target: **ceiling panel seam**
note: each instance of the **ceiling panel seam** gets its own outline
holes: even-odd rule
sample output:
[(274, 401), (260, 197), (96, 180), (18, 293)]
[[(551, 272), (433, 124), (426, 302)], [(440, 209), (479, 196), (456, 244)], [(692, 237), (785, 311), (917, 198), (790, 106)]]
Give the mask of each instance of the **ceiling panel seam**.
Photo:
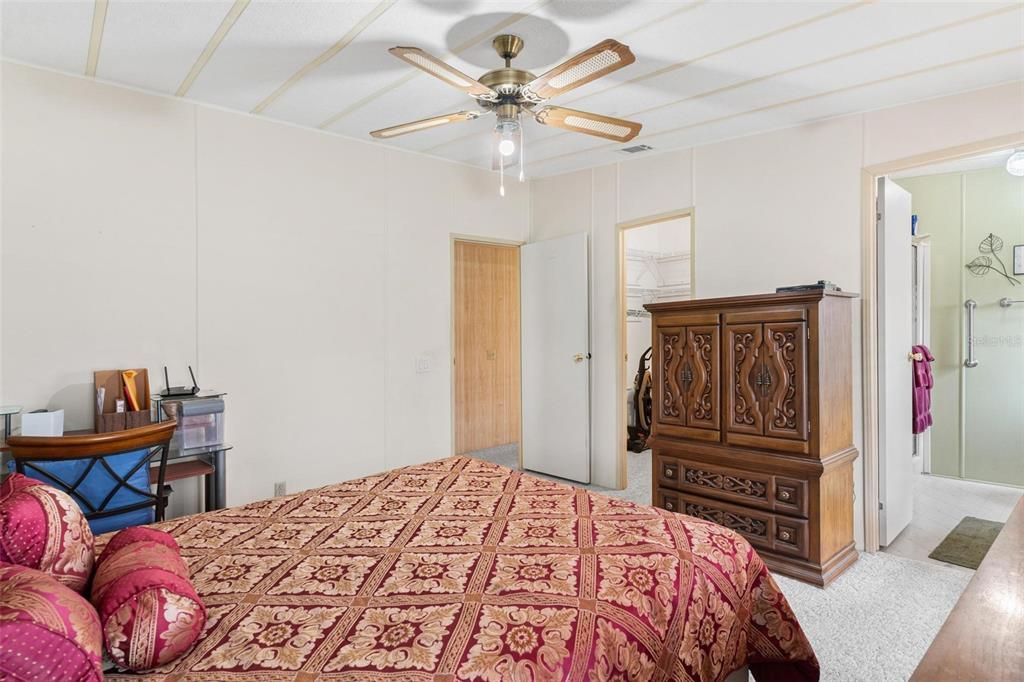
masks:
[(373, 10), (364, 17), (333, 45), (297, 71), (255, 107), (250, 111), (254, 114), (260, 114), (294, 85), (338, 54), (350, 44), (367, 28), (395, 4), (398, 0), (384, 0), (375, 6)]
[[(924, 37), (931, 34), (959, 27), (1013, 11), (1024, 11), (1024, 5), (1008, 5), (976, 15), (890, 39), (839, 53), (831, 56), (746, 80), (723, 86), (651, 107), (624, 114), (625, 117), (635, 117), (703, 98), (795, 73), (804, 69), (816, 67), (832, 62), (891, 46), (899, 43)], [(547, 143), (570, 135), (570, 133), (560, 132), (543, 139), (541, 143)], [(428, 154), (433, 149), (427, 149)]]
[(853, 10), (864, 8), (874, 4), (875, 0), (860, 0), (852, 3), (840, 6), (823, 13), (808, 18), (726, 46), (691, 59), (678, 62), (628, 80), (613, 84), (600, 91), (567, 100), (567, 104), (592, 96), (596, 96), (625, 85), (640, 83), (652, 79), (733, 50), (753, 44), (795, 30), (826, 20)]
[[(1016, 52), (1024, 51), (1024, 46), (1015, 46), (971, 56), (873, 80), (841, 87), (835, 89), (763, 106), (656, 132), (643, 137), (645, 141), (655, 137), (729, 120), (740, 117), (772, 110), (812, 100), (898, 80), (1001, 56)], [(602, 145), (596, 147), (564, 153), (536, 160), (534, 164), (539, 165), (555, 160), (590, 152), (614, 149), (619, 145)], [(810, 120), (822, 120), (830, 116)]]
[(95, 0), (93, 14), (85, 75), (92, 77), (96, 75), (101, 48), (108, 5), (108, 0)]
[(175, 94), (179, 97), (185, 96), (231, 29), (243, 13), (250, 3), (250, 0), (236, 0), (233, 4), (180, 85)]

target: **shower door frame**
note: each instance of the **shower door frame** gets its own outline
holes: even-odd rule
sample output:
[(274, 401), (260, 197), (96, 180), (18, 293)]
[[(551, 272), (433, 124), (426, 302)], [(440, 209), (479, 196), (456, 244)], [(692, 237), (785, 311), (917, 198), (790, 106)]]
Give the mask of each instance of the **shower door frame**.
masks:
[(879, 257), (876, 227), (877, 178), (891, 174), (946, 161), (952, 161), (1009, 148), (1024, 146), (1024, 131), (962, 145), (940, 149), (888, 162), (863, 167), (861, 175), (862, 262), (862, 332), (861, 336), (863, 403), (863, 459), (864, 551), (873, 552), (880, 550), (880, 494), (879, 423), (878, 346), (877, 341), (880, 328), (878, 317), (877, 282)]

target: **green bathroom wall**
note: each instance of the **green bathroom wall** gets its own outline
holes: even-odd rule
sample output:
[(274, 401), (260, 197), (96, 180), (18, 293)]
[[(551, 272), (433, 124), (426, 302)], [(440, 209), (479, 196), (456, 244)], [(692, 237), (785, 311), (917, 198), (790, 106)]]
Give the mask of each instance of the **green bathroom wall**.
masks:
[[(1024, 299), (1024, 285), (1013, 285), (993, 271), (979, 277), (968, 272), (964, 265), (981, 254), (977, 245), (991, 232), (1002, 239), (1004, 248), (997, 254), (1012, 274), (1013, 245), (1024, 244), (1024, 178), (1013, 177), (1001, 167), (967, 172), (906, 178), (896, 181), (911, 193), (913, 210), (919, 217), (919, 234), (930, 234), (932, 269), (930, 341), (936, 361), (933, 365), (936, 386), (933, 390), (932, 473), (1024, 487), (1024, 303), (1003, 309), (998, 303), (1000, 298)], [(978, 366), (969, 370), (963, 367), (965, 337), (963, 304), (968, 297), (977, 300), (975, 337)]]

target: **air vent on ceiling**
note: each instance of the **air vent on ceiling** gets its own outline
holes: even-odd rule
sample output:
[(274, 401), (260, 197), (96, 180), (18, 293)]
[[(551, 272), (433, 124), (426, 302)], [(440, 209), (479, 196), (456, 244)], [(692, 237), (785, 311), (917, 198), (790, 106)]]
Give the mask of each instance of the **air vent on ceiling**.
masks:
[(645, 144), (640, 144), (638, 145), (632, 146), (621, 149), (620, 151), (631, 154), (648, 151), (653, 149), (652, 147)]

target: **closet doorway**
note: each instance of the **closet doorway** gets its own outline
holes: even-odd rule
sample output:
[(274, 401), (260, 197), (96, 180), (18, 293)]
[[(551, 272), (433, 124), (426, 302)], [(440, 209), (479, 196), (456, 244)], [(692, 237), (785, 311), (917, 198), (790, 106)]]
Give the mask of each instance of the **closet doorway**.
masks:
[(620, 303), (620, 328), (623, 363), (621, 367), (621, 397), (619, 479), (622, 486), (643, 489), (650, 495), (651, 452), (647, 442), (650, 432), (653, 388), (650, 383), (652, 334), (650, 313), (644, 308), (644, 304), (689, 299), (693, 297), (693, 232), (692, 211), (688, 209), (654, 216), (619, 225)]
[(498, 449), (502, 463), (518, 466), (521, 429), (520, 330), (520, 262), (519, 245), (453, 239), (453, 419), (454, 453), (461, 454)]

